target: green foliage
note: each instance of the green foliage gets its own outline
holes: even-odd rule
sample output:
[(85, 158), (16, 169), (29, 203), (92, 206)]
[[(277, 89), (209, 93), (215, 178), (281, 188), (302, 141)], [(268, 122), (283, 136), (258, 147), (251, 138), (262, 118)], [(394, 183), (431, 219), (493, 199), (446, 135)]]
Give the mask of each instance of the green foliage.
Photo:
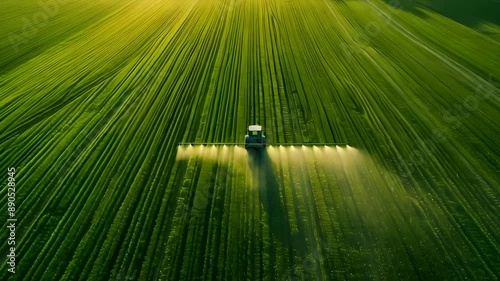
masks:
[[(59, 5), (46, 12), (37, 1), (8, 1), (0, 13), (0, 76), (0, 170), (16, 166), (18, 271), (10, 277), (5, 261), (0, 272), (0, 280), (200, 280), (403, 280), (498, 279), (500, 247), (498, 217), (500, 149), (499, 109), (500, 51), (499, 30), (489, 2), (460, 1), (453, 9), (447, 1), (222, 0), (218, 1), (48, 1)], [(345, 142), (350, 146), (334, 147), (271, 146), (259, 153), (247, 151), (240, 146), (178, 146), (179, 142), (242, 142), (248, 124), (262, 124), (271, 143), (300, 142)], [(32, 24), (42, 11), (49, 16), (43, 26)], [(471, 10), (470, 15), (460, 14), (457, 9)], [(6, 210), (6, 199), (0, 208)], [(0, 248), (7, 252), (6, 242)]]

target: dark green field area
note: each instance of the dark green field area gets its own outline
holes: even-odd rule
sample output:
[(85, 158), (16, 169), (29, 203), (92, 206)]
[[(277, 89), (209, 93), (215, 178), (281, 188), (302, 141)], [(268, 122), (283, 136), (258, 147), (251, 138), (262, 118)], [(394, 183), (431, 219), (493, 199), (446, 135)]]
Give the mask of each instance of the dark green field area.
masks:
[[(500, 35), (498, 1), (453, 1), (319, 0), (96, 0), (47, 2), (6, 0), (0, 10), (0, 173), (1, 185), (0, 280), (499, 280), (500, 274)], [(16, 273), (8, 273), (8, 167), (15, 167)], [(271, 145), (264, 150), (246, 150), (240, 145), (177, 145), (181, 142), (242, 142), (248, 125), (261, 124)], [(347, 143), (343, 145), (290, 146), (285, 143)]]

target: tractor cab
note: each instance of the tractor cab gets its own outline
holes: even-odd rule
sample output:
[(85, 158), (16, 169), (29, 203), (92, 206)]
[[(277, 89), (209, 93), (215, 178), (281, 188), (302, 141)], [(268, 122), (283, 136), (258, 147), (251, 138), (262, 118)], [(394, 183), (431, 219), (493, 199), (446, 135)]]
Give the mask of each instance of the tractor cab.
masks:
[(253, 147), (258, 148), (264, 148), (266, 145), (266, 140), (262, 126), (258, 125), (250, 125), (247, 130), (247, 133), (245, 137), (245, 148)]

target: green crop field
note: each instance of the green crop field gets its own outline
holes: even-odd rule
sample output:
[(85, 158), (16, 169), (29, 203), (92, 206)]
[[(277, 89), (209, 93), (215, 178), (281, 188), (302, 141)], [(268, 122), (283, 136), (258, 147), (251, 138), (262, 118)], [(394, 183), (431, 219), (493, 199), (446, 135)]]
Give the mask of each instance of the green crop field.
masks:
[[(500, 272), (500, 1), (488, 0), (101, 0), (4, 0), (0, 5), (0, 226), (0, 280), (451, 280), (499, 280)], [(246, 150), (242, 144), (248, 125), (262, 124), (270, 144), (263, 150)], [(190, 145), (190, 143), (223, 142), (227, 145)], [(318, 143), (306, 147), (299, 143)]]

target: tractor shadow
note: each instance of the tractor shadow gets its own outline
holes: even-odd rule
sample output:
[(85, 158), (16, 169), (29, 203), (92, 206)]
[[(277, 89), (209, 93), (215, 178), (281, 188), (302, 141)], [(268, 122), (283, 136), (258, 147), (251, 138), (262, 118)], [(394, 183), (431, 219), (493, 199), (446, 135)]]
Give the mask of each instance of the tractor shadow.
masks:
[(258, 188), (259, 198), (262, 205), (268, 217), (270, 230), (275, 237), (285, 245), (290, 245), (290, 229), (288, 224), (286, 212), (283, 207), (280, 192), (280, 187), (269, 156), (265, 149), (258, 149), (248, 148), (248, 162), (253, 178), (254, 185)]

